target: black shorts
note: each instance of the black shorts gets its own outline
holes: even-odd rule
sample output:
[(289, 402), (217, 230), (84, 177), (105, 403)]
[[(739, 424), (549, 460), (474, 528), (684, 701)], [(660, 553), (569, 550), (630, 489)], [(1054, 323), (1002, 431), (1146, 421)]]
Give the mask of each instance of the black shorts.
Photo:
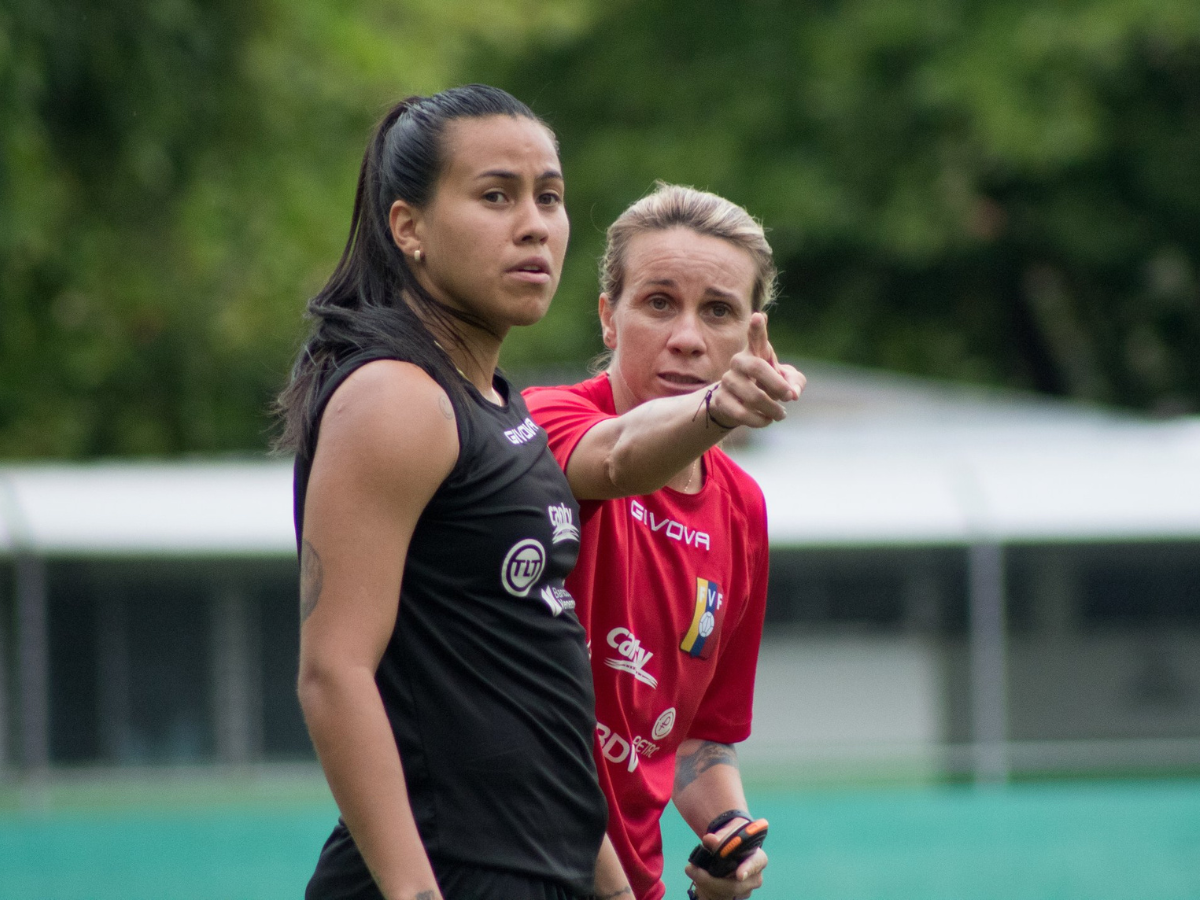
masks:
[[(559, 883), (530, 875), (441, 860), (432, 861), (439, 887), (445, 900), (590, 900), (592, 894), (580, 894)], [(320, 867), (308, 884), (305, 896), (306, 900), (382, 900), (381, 893), (356, 852), (354, 864), (341, 871), (332, 871), (327, 867)]]
[(445, 900), (590, 900), (591, 894), (579, 894), (558, 883), (528, 875), (464, 864), (447, 862), (443, 860), (435, 864), (438, 883)]

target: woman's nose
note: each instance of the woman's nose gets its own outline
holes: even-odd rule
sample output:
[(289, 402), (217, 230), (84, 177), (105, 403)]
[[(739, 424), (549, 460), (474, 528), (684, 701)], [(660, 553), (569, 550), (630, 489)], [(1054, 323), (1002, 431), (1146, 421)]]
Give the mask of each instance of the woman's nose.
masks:
[(543, 243), (547, 241), (550, 233), (544, 214), (544, 210), (540, 207), (535, 198), (531, 197), (522, 201), (518, 208), (517, 231), (517, 242), (522, 243)]
[(676, 318), (669, 342), (669, 347), (677, 352), (692, 354), (700, 352), (704, 349), (704, 343), (703, 334), (696, 316), (691, 313), (686, 313)]

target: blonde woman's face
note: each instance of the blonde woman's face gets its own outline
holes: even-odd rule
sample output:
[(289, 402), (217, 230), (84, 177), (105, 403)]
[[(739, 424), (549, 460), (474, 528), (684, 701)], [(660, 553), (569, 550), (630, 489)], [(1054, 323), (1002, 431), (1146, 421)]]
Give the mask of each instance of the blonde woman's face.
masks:
[(643, 232), (631, 238), (626, 251), (624, 288), (615, 302), (603, 294), (599, 300), (604, 343), (614, 353), (608, 370), (619, 414), (653, 398), (689, 393), (720, 378), (735, 354), (747, 346), (753, 291), (758, 271), (750, 252), (725, 240), (680, 227)]

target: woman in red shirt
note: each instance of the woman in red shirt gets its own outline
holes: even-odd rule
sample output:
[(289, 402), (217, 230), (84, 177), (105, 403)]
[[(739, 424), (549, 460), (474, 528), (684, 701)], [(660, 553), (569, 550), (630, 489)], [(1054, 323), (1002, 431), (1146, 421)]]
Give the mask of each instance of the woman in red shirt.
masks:
[[(711, 847), (750, 818), (733, 745), (749, 736), (755, 671), (765, 606), (768, 553), (765, 504), (759, 487), (716, 446), (735, 426), (763, 427), (786, 417), (785, 404), (800, 398), (805, 376), (778, 361), (768, 339), (764, 309), (774, 297), (776, 272), (761, 226), (742, 208), (710, 193), (665, 184), (632, 206), (610, 227), (601, 272), (600, 316), (603, 340), (612, 355), (603, 374), (573, 386), (528, 389), (524, 394), (532, 416), (541, 425), (581, 507), (581, 556), (567, 584), (588, 635), (597, 697), (597, 765), (610, 808), (608, 832), (638, 900), (656, 900), (664, 895), (660, 817), (668, 799)], [(695, 897), (717, 900), (745, 897), (761, 884), (766, 855), (760, 848), (725, 879), (688, 865)]]

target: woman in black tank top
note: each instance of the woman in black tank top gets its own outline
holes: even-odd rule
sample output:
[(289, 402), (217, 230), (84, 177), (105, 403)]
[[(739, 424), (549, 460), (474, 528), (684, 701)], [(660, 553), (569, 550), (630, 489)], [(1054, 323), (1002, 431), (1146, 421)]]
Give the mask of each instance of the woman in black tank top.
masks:
[(592, 760), (594, 704), (584, 635), (563, 582), (578, 552), (578, 506), (519, 395), (495, 372), (502, 339), (512, 326), (532, 324), (545, 314), (558, 282), (569, 234), (555, 136), (525, 105), (495, 88), (473, 85), (398, 103), (375, 129), (360, 172), (350, 239), (335, 272), (308, 308), (315, 325), (279, 403), (285, 423), (281, 444), (296, 453), (295, 512), (301, 567), (300, 702), (341, 817), (322, 851), (305, 897), (412, 900), (544, 900), (618, 895), (626, 885), (606, 840), (600, 857), (606, 812)]

